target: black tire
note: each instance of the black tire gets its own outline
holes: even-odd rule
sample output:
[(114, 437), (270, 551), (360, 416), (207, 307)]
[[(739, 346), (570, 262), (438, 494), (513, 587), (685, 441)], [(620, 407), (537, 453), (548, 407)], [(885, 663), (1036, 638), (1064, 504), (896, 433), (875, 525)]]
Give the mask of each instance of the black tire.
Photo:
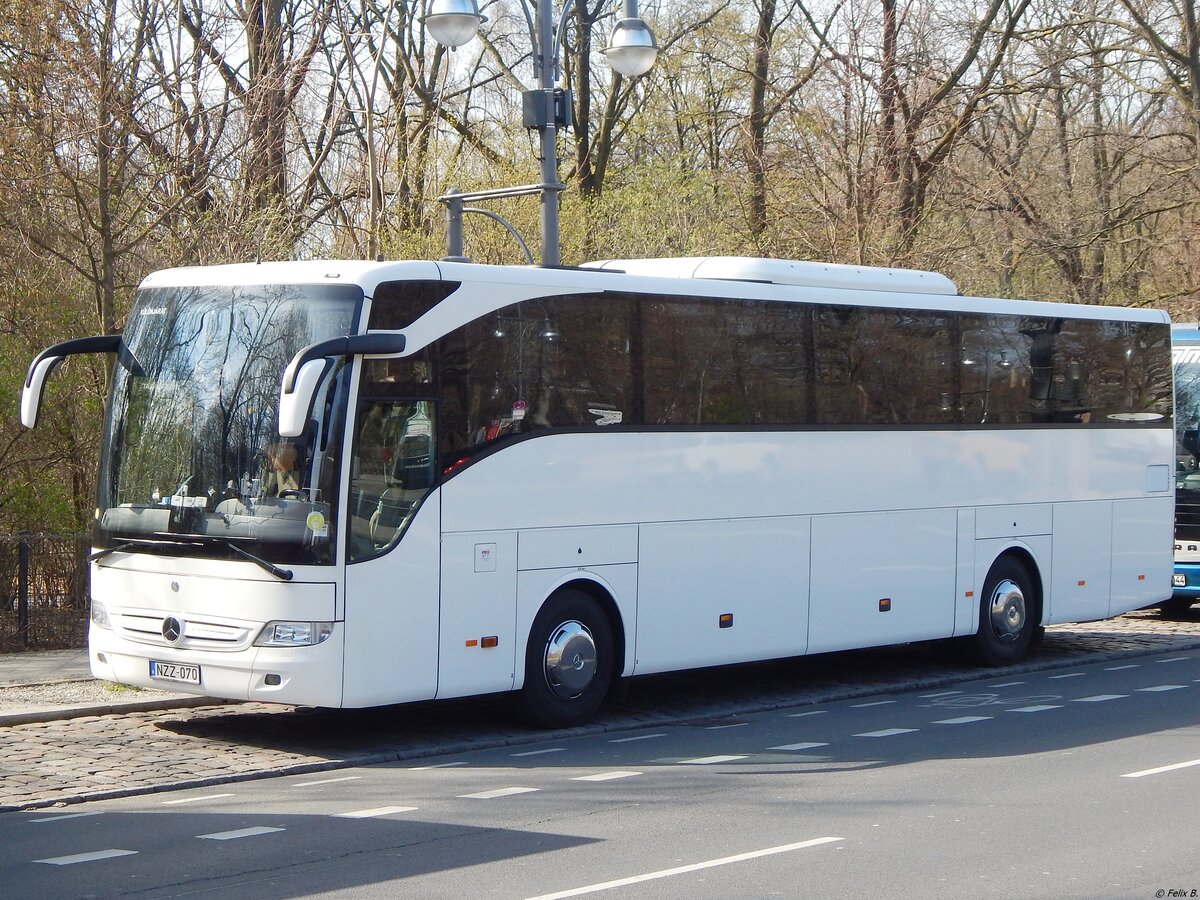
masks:
[(529, 723), (542, 727), (567, 727), (584, 723), (592, 717), (604, 701), (613, 681), (614, 667), (614, 643), (609, 619), (593, 599), (581, 591), (566, 588), (552, 596), (537, 614), (531, 628), (526, 652), (524, 685), (517, 697), (518, 710)]
[(1158, 609), (1163, 616), (1169, 618), (1181, 618), (1186, 617), (1193, 605), (1194, 601), (1189, 598), (1178, 598), (1174, 597), (1158, 605)]
[(1010, 556), (1003, 556), (994, 563), (985, 580), (980, 605), (979, 629), (968, 645), (974, 659), (983, 665), (1002, 666), (1014, 663), (1021, 659), (1030, 647), (1040, 629), (1040, 604), (1034, 582), (1025, 565)]

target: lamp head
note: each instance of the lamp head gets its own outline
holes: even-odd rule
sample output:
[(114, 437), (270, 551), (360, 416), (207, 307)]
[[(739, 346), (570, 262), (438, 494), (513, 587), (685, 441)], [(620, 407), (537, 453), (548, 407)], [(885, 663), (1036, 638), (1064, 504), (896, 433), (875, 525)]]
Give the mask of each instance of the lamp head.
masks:
[(619, 73), (627, 77), (637, 77), (649, 71), (654, 64), (659, 49), (652, 31), (643, 19), (634, 17), (620, 19), (615, 25), (608, 47), (603, 51), (610, 66)]
[(480, 12), (476, 0), (430, 0), (424, 22), (426, 28), (435, 41), (439, 44), (453, 48), (469, 42), (475, 37), (484, 18)]

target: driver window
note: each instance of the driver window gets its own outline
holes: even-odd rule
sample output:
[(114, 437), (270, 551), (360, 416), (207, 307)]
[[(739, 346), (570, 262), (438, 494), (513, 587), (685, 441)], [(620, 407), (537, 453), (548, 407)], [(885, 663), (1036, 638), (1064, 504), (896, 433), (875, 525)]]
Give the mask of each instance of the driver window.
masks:
[(364, 376), (358, 406), (351, 463), (350, 508), (350, 562), (374, 557), (392, 545), (426, 493), (436, 484), (435, 405), (430, 397), (413, 396), (429, 389), (414, 369), (424, 365), (418, 361), (368, 361), (364, 365)]

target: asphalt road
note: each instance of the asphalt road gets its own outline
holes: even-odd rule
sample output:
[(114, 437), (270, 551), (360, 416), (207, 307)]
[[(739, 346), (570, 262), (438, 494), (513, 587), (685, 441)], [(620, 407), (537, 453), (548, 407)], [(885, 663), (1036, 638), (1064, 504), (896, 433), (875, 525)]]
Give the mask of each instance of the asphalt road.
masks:
[(398, 897), (542, 897), (598, 893), (613, 897), (1135, 897), (1200, 896), (1200, 815), (1200, 649), (1021, 673), (992, 673), (973, 681), (621, 732), (597, 732), (398, 762), (3, 814), (0, 818), (0, 880), (6, 896)]

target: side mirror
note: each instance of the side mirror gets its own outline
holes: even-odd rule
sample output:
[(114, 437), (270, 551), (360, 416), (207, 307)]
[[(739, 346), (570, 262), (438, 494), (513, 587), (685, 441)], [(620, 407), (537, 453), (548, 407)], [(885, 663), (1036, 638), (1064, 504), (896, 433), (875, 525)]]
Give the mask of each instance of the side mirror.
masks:
[(119, 353), (122, 349), (122, 339), (120, 335), (105, 335), (71, 340), (57, 344), (41, 352), (31, 364), (22, 391), (20, 416), (23, 426), (31, 429), (36, 426), (46, 381), (50, 374), (67, 356), (103, 352)]
[(394, 356), (403, 352), (406, 345), (405, 336), (399, 332), (375, 332), (367, 334), (330, 339), (313, 344), (299, 351), (286, 368), (282, 378), (279, 409), (279, 432), (282, 437), (293, 437), (301, 435), (309, 420), (315, 393), (325, 369), (327, 357), (372, 356)]

